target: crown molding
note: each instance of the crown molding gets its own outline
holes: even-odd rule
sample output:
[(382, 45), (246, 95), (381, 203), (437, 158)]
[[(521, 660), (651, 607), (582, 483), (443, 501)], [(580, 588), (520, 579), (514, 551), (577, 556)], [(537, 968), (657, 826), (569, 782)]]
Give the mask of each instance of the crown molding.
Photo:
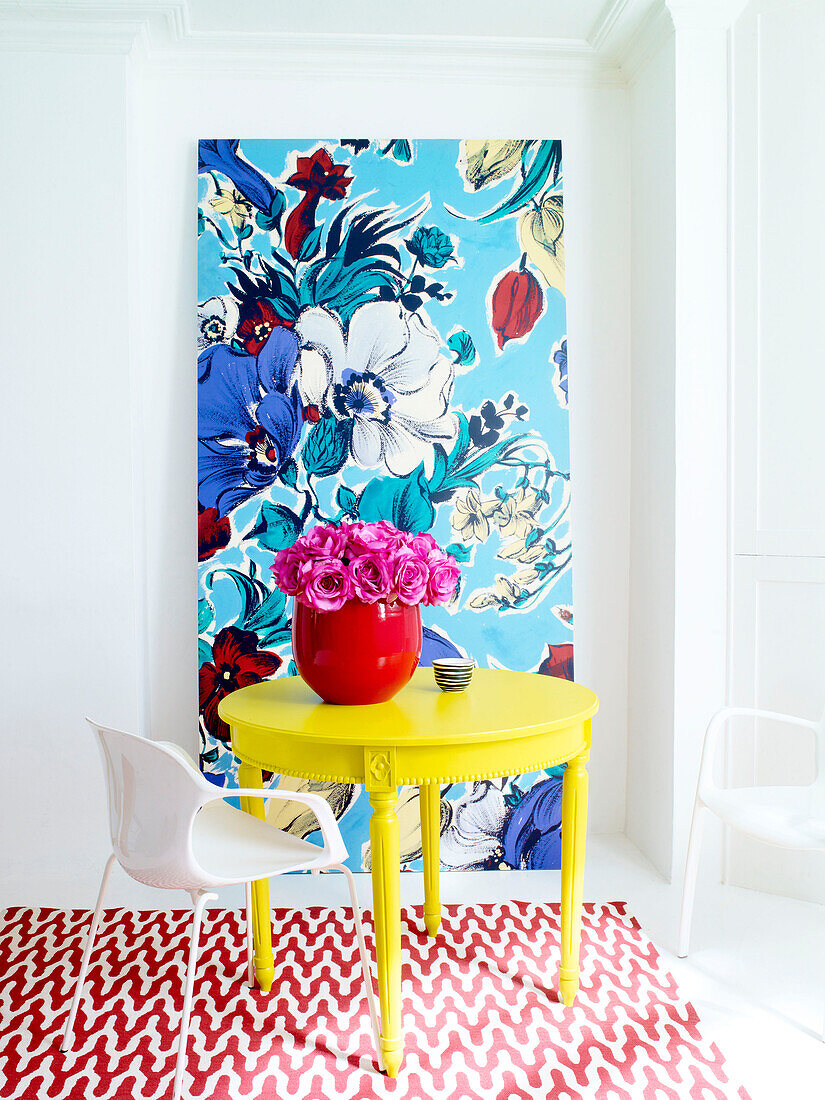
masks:
[(296, 76), (352, 76), (360, 71), (378, 75), (434, 76), (444, 83), (466, 82), (497, 83), (623, 85), (626, 80), (616, 59), (605, 56), (587, 40), (516, 37), (297, 33), (207, 32), (192, 29), (187, 0), (139, 0), (125, 5), (106, 0), (0, 0), (0, 49), (77, 53), (138, 54), (143, 60), (170, 70), (271, 77), (273, 70)]
[(666, 5), (663, 0), (650, 8), (646, 16), (626, 45), (622, 62), (622, 68), (630, 85), (636, 81), (647, 65), (659, 51), (675, 35), (675, 26)]
[(352, 76), (361, 72), (382, 76), (434, 77), (443, 83), (525, 84), (542, 87), (561, 84), (628, 86), (675, 30), (730, 26), (747, 0), (608, 0), (585, 39), (515, 37), (363, 34), (288, 33), (193, 30), (187, 0), (133, 0), (121, 3), (110, 0), (0, 0), (0, 49), (131, 55), (168, 71), (270, 77), (274, 71), (304, 78)]
[(474, 36), (327, 34), (266, 34), (244, 33), (211, 34), (197, 31), (174, 43), (160, 43), (151, 35), (146, 55), (151, 62), (178, 70), (271, 77), (273, 69), (298, 77), (345, 76), (351, 79), (361, 72), (381, 76), (435, 77), (442, 83), (473, 82), (492, 84), (527, 83), (536, 86), (564, 83), (621, 85), (626, 81), (618, 64), (601, 56), (586, 41), (521, 38), (497, 38)]
[(175, 2), (160, 2), (145, 0), (127, 4), (116, 4), (106, 0), (0, 0), (0, 50), (21, 50), (68, 53), (101, 53), (130, 54), (137, 42), (150, 38), (174, 40), (184, 37), (188, 27), (188, 8), (186, 0)]

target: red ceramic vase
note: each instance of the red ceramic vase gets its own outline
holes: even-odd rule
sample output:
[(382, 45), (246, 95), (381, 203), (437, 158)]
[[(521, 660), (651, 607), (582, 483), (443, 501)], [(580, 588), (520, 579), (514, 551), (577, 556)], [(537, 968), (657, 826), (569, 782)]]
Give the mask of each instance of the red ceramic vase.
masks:
[(369, 605), (352, 598), (338, 611), (317, 611), (296, 600), (294, 604), (292, 627), (293, 654), (299, 673), (306, 683), (326, 702), (349, 705), (375, 704), (389, 700), (409, 681), (418, 664), (422, 646), (422, 629), (419, 605), (408, 606), (399, 602), (388, 604), (384, 600)]

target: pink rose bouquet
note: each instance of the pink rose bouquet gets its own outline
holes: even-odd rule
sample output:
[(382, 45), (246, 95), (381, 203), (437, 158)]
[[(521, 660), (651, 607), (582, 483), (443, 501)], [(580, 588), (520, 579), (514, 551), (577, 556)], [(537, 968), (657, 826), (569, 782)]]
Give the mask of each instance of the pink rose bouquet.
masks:
[(358, 522), (315, 526), (291, 546), (276, 553), (272, 570), (277, 588), (313, 609), (324, 611), (338, 610), (352, 598), (371, 605), (380, 600), (407, 604), (446, 604), (454, 597), (461, 570), (455, 558), (443, 551), (429, 533), (407, 534), (383, 520), (375, 523)]

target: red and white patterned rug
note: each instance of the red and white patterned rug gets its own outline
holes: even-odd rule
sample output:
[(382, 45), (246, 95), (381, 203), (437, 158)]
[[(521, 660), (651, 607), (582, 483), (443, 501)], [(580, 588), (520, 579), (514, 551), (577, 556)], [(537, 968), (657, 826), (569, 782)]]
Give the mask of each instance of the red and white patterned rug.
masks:
[[(427, 938), (420, 907), (403, 911), (405, 1059), (399, 1079), (391, 1081), (376, 1070), (352, 919), (347, 909), (274, 910), (275, 982), (270, 996), (246, 988), (243, 921), (238, 911), (214, 910), (206, 914), (193, 1011), (185, 1095), (213, 1100), (310, 1100), (380, 1098), (399, 1100), (718, 1100), (748, 1100), (747, 1092), (729, 1082), (720, 1050), (702, 1037), (695, 1009), (680, 998), (675, 981), (622, 903), (584, 906), (581, 989), (572, 1010), (559, 1003), (554, 985), (559, 952), (559, 906), (514, 901), (506, 904), (446, 905), (438, 940)], [(18, 1100), (147, 1100), (171, 1095), (190, 913), (106, 911), (70, 1054), (58, 1051), (90, 916), (88, 911), (13, 908), (0, 924), (0, 1097)]]

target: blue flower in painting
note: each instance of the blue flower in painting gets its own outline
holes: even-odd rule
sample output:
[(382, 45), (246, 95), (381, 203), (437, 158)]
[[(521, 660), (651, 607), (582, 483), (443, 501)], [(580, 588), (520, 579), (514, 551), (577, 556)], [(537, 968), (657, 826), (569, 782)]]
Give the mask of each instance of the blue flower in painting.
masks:
[(216, 345), (203, 350), (198, 357), (199, 381), (199, 442), (198, 447), (199, 501), (205, 508), (216, 507), (222, 516), (256, 493), (272, 484), (291, 457), (299, 441), (304, 420), (302, 404), (297, 386), (290, 384), (297, 357), (297, 340), (291, 331), (277, 327), (256, 357), (240, 353), (225, 345)]
[(424, 626), (422, 631), (423, 639), (421, 656), (419, 662), (419, 667), (431, 667), (433, 659), (441, 657), (458, 657), (467, 656), (445, 634), (438, 630), (430, 627)]
[(229, 178), (242, 195), (262, 211), (269, 212), (280, 194), (269, 180), (238, 152), (239, 139), (225, 139), (221, 140), (199, 140), (198, 172), (217, 171)]
[(512, 867), (526, 869), (539, 869), (556, 868), (560, 867), (561, 841), (560, 834), (561, 824), (562, 780), (557, 777), (538, 781), (510, 811), (502, 835), (505, 862)]
[(560, 404), (564, 408), (568, 408), (568, 372), (567, 339), (566, 337), (553, 347), (552, 360), (556, 365), (553, 381), (553, 386)]

